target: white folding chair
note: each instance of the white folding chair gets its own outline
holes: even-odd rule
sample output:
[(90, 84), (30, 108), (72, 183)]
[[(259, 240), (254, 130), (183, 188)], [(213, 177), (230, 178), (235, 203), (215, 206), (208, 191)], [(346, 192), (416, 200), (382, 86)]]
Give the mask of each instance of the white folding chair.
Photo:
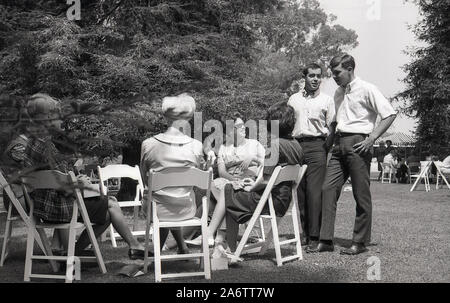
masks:
[[(303, 259), (300, 235), (300, 221), (297, 194), (297, 188), (307, 169), (307, 165), (302, 166), (298, 165), (290, 165), (283, 167), (280, 166), (276, 167), (262, 195), (236, 250), (235, 255), (238, 259), (242, 253), (257, 246), (263, 245), (260, 254), (264, 254), (267, 248), (268, 241), (273, 239), (277, 262), (277, 266), (281, 266), (285, 262), (296, 259)], [(292, 193), (292, 197), (290, 209), (285, 215), (291, 215), (294, 231), (294, 238), (283, 241), (279, 241), (278, 224), (282, 218), (276, 218), (271, 192), (274, 186), (286, 181), (292, 181), (291, 189)], [(271, 231), (265, 242), (252, 244), (246, 244), (250, 234), (260, 216), (271, 220)], [(291, 244), (289, 243), (296, 243), (296, 252), (294, 255), (282, 257), (281, 252), (281, 245)], [(262, 215), (263, 209), (267, 202), (269, 205), (269, 214)]]
[[(382, 174), (381, 183), (385, 183), (385, 177), (388, 181), (388, 183), (391, 183), (392, 179), (393, 169), (394, 169), (391, 164), (387, 163), (382, 163)], [(386, 176), (387, 174), (387, 178)]]
[[(45, 171), (37, 171), (22, 177), (22, 186), (26, 200), (30, 207), (30, 222), (28, 231), (26, 257), (25, 264), (24, 281), (30, 281), (30, 278), (41, 278), (64, 279), (66, 283), (70, 283), (74, 280), (80, 280), (80, 259), (91, 259), (94, 257), (78, 257), (74, 255), (75, 251), (76, 230), (82, 228), (86, 228), (92, 245), (94, 249), (95, 257), (102, 273), (107, 273), (100, 250), (92, 228), (91, 224), (76, 177), (72, 172), (65, 174), (61, 172), (52, 170)], [(34, 216), (34, 203), (30, 195), (31, 192), (38, 189), (50, 189), (68, 191), (72, 191), (75, 195), (72, 216), (70, 223), (57, 224), (49, 223), (41, 223), (39, 219)], [(48, 252), (47, 256), (33, 255), (35, 237), (33, 230), (42, 228), (61, 229), (69, 229), (69, 239), (67, 256), (54, 256), (53, 257), (47, 237), (41, 239)], [(67, 266), (65, 275), (32, 274), (32, 261), (36, 259), (61, 260), (66, 261)], [(84, 223), (77, 222), (78, 216), (79, 211)]]
[[(118, 203), (121, 208), (128, 207), (134, 207), (133, 219), (132, 234), (136, 236), (141, 236), (145, 235), (145, 230), (137, 230), (139, 209), (142, 205), (141, 201), (144, 194), (144, 187), (139, 168), (137, 165), (133, 167), (123, 164), (112, 164), (105, 167), (96, 166), (100, 183), (100, 191), (102, 195), (107, 196), (108, 194), (108, 180), (113, 179), (129, 178), (137, 181), (136, 190), (136, 194), (133, 200), (127, 201), (118, 201)], [(117, 247), (116, 239), (121, 237), (116, 231), (115, 233), (112, 223), (109, 229), (110, 240), (113, 247)]]
[[(155, 278), (156, 282), (160, 282), (164, 278), (171, 278), (191, 276), (203, 276), (207, 279), (211, 279), (211, 270), (209, 250), (207, 241), (208, 237), (207, 221), (208, 217), (208, 208), (212, 178), (212, 171), (211, 167), (208, 171), (204, 171), (191, 167), (179, 167), (175, 168), (167, 168), (157, 172), (151, 169), (149, 173), (148, 200), (152, 204), (147, 206), (147, 218), (145, 242), (144, 272), (147, 272), (148, 260), (148, 249), (150, 225), (151, 217), (153, 220), (153, 232), (154, 260)], [(206, 191), (206, 195), (202, 197), (202, 214), (201, 218), (193, 218), (188, 220), (178, 221), (160, 221), (157, 214), (157, 206), (152, 197), (153, 192), (169, 187), (180, 187), (183, 186), (195, 186)], [(183, 227), (188, 227), (191, 226), (200, 226), (202, 234), (202, 252), (198, 253), (170, 255), (161, 255), (160, 242), (160, 228)], [(173, 260), (192, 259), (194, 258), (203, 258), (203, 271), (197, 272), (171, 273), (161, 274), (161, 260)]]
[[(437, 171), (436, 176), (437, 174), (436, 181), (436, 189), (439, 189), (439, 184), (441, 178), (445, 183), (450, 190), (450, 185), (447, 180), (445, 175), (446, 174), (442, 172), (441, 167), (444, 164), (440, 161), (433, 161), (433, 162), (436, 167)], [(449, 175), (450, 177), (450, 174)]]
[(431, 190), (429, 180), (429, 172), (431, 165), (432, 161), (420, 161), (421, 165), (420, 167), (420, 171), (418, 174), (414, 174), (410, 175), (411, 179), (415, 178), (416, 179), (410, 190), (410, 192), (412, 192), (423, 178), (424, 181), (426, 193), (427, 192)]
[[(17, 220), (22, 219), (25, 224), (28, 228), (30, 224), (30, 219), (22, 204), (20, 202), (16, 196), (10, 185), (5, 178), (0, 169), (0, 190), (2, 193), (4, 189), (9, 198), (10, 202), (7, 212), (6, 222), (3, 240), (1, 256), (0, 263), (0, 267), (3, 266), (9, 252), (9, 245), (8, 245), (12, 235), (13, 226), (13, 222)], [(42, 229), (33, 229), (36, 241), (41, 249), (46, 255), (47, 253), (42, 242), (41, 237), (47, 237)], [(16, 209), (18, 216), (14, 215), (12, 211)], [(56, 264), (52, 264), (55, 270), (57, 271)], [(5, 199), (5, 196), (2, 198)]]

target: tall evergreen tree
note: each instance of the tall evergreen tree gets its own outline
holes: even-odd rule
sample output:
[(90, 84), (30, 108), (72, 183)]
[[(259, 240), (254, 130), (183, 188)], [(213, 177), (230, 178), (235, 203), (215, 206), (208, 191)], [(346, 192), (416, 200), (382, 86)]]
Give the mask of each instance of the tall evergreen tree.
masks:
[(417, 118), (418, 122), (416, 133), (418, 144), (423, 149), (428, 149), (432, 153), (448, 153), (450, 145), (450, 58), (450, 1), (446, 0), (429, 1), (425, 0), (418, 0), (414, 2), (419, 6), (422, 20), (412, 28), (417, 38), (425, 43), (425, 46), (412, 49), (408, 52), (413, 58), (412, 62), (403, 67), (407, 74), (404, 80), (407, 88), (396, 97), (404, 102), (403, 111), (411, 117)]

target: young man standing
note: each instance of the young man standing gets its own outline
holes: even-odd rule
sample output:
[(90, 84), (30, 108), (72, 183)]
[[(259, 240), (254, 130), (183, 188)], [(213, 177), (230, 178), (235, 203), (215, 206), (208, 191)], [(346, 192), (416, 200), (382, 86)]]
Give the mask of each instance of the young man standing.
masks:
[[(387, 130), (395, 119), (396, 113), (392, 106), (375, 85), (362, 80), (354, 75), (355, 63), (354, 58), (347, 54), (336, 56), (331, 60), (330, 65), (334, 80), (339, 86), (335, 93), (334, 99), (336, 106), (336, 128), (335, 145), (332, 151), (332, 155), (328, 165), (322, 192), (322, 224), (320, 234), (320, 243), (316, 248), (307, 250), (307, 252), (334, 251), (333, 239), (337, 204), (343, 184), (350, 176), (354, 196), (356, 203), (356, 216), (354, 226), (352, 243), (351, 247), (341, 250), (341, 254), (355, 255), (367, 251), (366, 244), (370, 242), (372, 218), (372, 205), (370, 189), (370, 164), (375, 140)], [(382, 116), (380, 123), (375, 127), (376, 119), (378, 115)]]
[(320, 229), (320, 220), (322, 205), (321, 191), (319, 190), (323, 184), (326, 168), (327, 153), (332, 143), (330, 134), (334, 133), (335, 119), (335, 106), (331, 97), (321, 92), (320, 87), (323, 72), (321, 66), (315, 63), (310, 63), (303, 71), (303, 75), (305, 79), (305, 87), (304, 91), (296, 93), (290, 97), (288, 104), (294, 108), (296, 116), (295, 126), (292, 135), (300, 144), (304, 153), (304, 160), (308, 167), (305, 175), (298, 189), (298, 196), (302, 227), (305, 239), (312, 247), (316, 247), (318, 244)]

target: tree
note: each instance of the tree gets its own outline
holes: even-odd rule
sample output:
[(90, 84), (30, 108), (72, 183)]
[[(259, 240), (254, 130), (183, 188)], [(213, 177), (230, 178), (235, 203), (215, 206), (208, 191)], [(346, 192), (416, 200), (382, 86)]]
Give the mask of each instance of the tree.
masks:
[(94, 0), (81, 2), (81, 21), (69, 21), (66, 17), (67, 6), (64, 1), (49, 1), (9, 0), (0, 5), (0, 13), (3, 17), (0, 22), (0, 69), (8, 72), (0, 74), (0, 90), (8, 95), (26, 96), (36, 92), (44, 92), (61, 99), (67, 110), (66, 126), (71, 142), (76, 142), (78, 151), (103, 155), (124, 151), (124, 162), (133, 165), (139, 161), (140, 141), (164, 129), (164, 121), (159, 111), (159, 101), (163, 96), (185, 92), (193, 95), (203, 116), (203, 120), (227, 118), (237, 110), (247, 119), (260, 119), (264, 117), (266, 108), (276, 102), (287, 98), (287, 91), (292, 81), (299, 76), (300, 66), (357, 45), (355, 32), (333, 24), (334, 18), (322, 11), (317, 0), (296, 1), (292, 0), (175, 0), (171, 1), (151, 0)]
[(412, 28), (418, 39), (425, 42), (426, 46), (412, 49), (408, 52), (413, 58), (412, 62), (403, 67), (407, 75), (403, 81), (406, 83), (406, 89), (395, 97), (403, 102), (403, 112), (410, 116), (418, 119), (416, 134), (418, 145), (424, 149), (429, 148), (434, 153), (439, 153), (440, 149), (450, 147), (450, 102), (449, 98), (450, 92), (450, 59), (450, 42), (448, 38), (450, 34), (450, 2), (445, 0), (428, 1), (422, 0), (416, 1), (420, 9), (422, 20)]

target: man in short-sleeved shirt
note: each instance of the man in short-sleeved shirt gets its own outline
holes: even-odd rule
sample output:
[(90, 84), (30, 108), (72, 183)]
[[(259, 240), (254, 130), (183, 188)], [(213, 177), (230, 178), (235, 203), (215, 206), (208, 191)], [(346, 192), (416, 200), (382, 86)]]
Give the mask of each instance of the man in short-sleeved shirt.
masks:
[[(374, 141), (386, 131), (395, 119), (396, 113), (392, 106), (376, 86), (354, 76), (355, 62), (352, 56), (345, 54), (334, 57), (330, 63), (334, 80), (339, 86), (335, 93), (334, 99), (336, 106), (336, 138), (322, 190), (322, 217), (320, 237), (320, 242), (317, 248), (309, 250), (309, 252), (334, 251), (333, 240), (337, 201), (343, 185), (350, 176), (351, 180), (353, 193), (357, 204), (352, 243), (351, 247), (341, 250), (341, 254), (355, 255), (367, 251), (366, 244), (370, 242), (372, 217), (372, 206), (370, 188), (370, 166)], [(379, 125), (375, 126), (376, 119), (378, 115), (382, 116)]]
[(298, 189), (298, 200), (300, 211), (304, 241), (312, 246), (317, 246), (319, 238), (320, 229), (321, 205), (321, 191), (317, 189), (323, 185), (326, 169), (327, 152), (333, 140), (327, 140), (328, 136), (334, 133), (335, 117), (335, 105), (333, 99), (320, 91), (320, 86), (323, 73), (321, 66), (315, 63), (311, 63), (304, 68), (303, 75), (305, 79), (305, 89), (291, 96), (287, 104), (294, 108), (296, 116), (296, 121), (292, 135), (300, 144), (304, 153), (304, 160), (308, 167), (305, 175)]

